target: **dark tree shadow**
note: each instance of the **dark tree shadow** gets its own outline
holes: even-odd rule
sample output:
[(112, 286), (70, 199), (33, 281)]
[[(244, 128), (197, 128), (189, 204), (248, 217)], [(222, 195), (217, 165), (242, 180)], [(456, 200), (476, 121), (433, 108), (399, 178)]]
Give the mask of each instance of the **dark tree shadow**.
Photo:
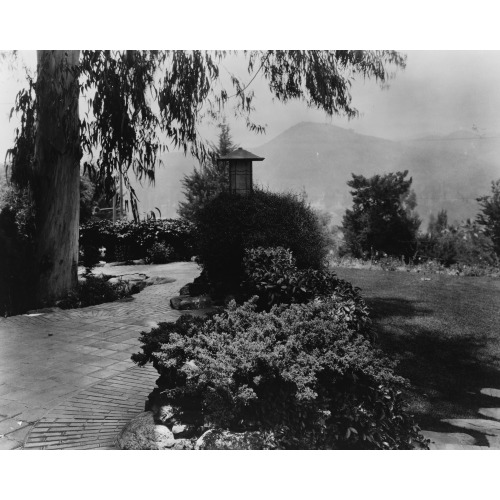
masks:
[[(486, 418), (477, 413), (480, 407), (499, 407), (500, 399), (481, 394), (480, 390), (487, 387), (500, 388), (500, 360), (492, 353), (489, 357), (484, 351), (492, 332), (468, 334), (464, 332), (429, 328), (425, 319), (434, 312), (430, 309), (417, 306), (411, 301), (393, 297), (388, 298), (372, 297), (365, 300), (371, 310), (379, 345), (390, 358), (398, 360), (397, 373), (408, 379), (413, 387), (406, 394), (411, 402), (410, 408), (421, 425), (436, 430), (446, 430), (450, 426), (439, 421), (444, 418)], [(418, 321), (409, 321), (415, 317)]]
[(433, 310), (422, 307), (416, 307), (413, 301), (396, 297), (373, 297), (364, 299), (370, 310), (370, 314), (373, 320), (379, 320), (386, 317), (396, 316), (403, 317), (412, 317), (432, 314)]

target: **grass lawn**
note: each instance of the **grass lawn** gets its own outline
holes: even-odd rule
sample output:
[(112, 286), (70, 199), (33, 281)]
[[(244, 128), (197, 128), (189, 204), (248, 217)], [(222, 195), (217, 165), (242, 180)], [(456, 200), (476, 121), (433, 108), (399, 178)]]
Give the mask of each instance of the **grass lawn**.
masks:
[(361, 288), (361, 292), (371, 310), (381, 348), (391, 357), (399, 360), (398, 373), (409, 379), (413, 386), (408, 396), (411, 411), (422, 428), (445, 431), (448, 427), (438, 421), (442, 418), (485, 418), (478, 414), (478, 408), (498, 407), (498, 400), (479, 393), (482, 388), (500, 388), (500, 278), (459, 277), (429, 274), (424, 277), (431, 281), (423, 280), (423, 274), (333, 267), (333, 271), (340, 277)]

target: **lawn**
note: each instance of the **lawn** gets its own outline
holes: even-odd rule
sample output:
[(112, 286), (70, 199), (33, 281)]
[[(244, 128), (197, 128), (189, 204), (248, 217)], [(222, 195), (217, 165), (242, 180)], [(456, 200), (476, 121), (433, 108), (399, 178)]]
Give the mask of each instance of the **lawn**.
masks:
[(361, 288), (361, 292), (371, 310), (380, 346), (392, 358), (399, 360), (397, 372), (412, 381), (413, 389), (407, 394), (411, 409), (421, 427), (431, 430), (446, 430), (446, 426), (438, 421), (443, 418), (479, 418), (478, 408), (498, 406), (494, 399), (479, 393), (482, 388), (500, 388), (500, 278), (457, 277), (433, 274), (423, 274), (334, 267), (334, 273)]

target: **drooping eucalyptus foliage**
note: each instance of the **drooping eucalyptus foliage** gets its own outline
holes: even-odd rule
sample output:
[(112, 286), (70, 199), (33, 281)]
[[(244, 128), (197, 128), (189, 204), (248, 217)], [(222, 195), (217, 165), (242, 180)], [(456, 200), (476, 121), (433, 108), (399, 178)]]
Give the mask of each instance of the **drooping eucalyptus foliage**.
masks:
[[(351, 118), (357, 116), (358, 110), (353, 106), (350, 91), (353, 80), (357, 78), (373, 78), (384, 86), (393, 75), (388, 68), (405, 67), (405, 57), (394, 51), (249, 51), (241, 54), (248, 62), (248, 84), (243, 83), (245, 75), (221, 75), (221, 64), (232, 52), (219, 51), (108, 51), (81, 51), (80, 62), (76, 70), (81, 94), (88, 104), (80, 123), (80, 140), (85, 168), (104, 190), (109, 198), (116, 192), (120, 172), (131, 195), (132, 208), (137, 211), (135, 193), (130, 183), (130, 175), (153, 182), (155, 169), (160, 154), (172, 148), (178, 148), (199, 158), (206, 157), (207, 147), (198, 131), (199, 125), (206, 119), (218, 124), (225, 108), (231, 106), (237, 115), (243, 118), (251, 131), (261, 132), (265, 129), (252, 120), (254, 94), (250, 85), (257, 76), (265, 79), (271, 92), (279, 101), (286, 102), (292, 99), (303, 99), (308, 106), (323, 109), (327, 115), (344, 114)], [(13, 110), (21, 114), (21, 126), (17, 132), (15, 145), (8, 153), (12, 161), (12, 181), (27, 184), (34, 154), (33, 148), (37, 114), (36, 81), (28, 77), (27, 87), (18, 94)]]

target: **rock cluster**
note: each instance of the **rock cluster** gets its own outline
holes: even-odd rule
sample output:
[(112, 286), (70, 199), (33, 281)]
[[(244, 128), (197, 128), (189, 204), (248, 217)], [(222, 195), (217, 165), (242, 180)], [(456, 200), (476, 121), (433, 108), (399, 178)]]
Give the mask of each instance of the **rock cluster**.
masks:
[(189, 310), (206, 309), (210, 309), (213, 305), (212, 299), (207, 295), (203, 295), (194, 297), (187, 295), (179, 295), (181, 296), (172, 297), (170, 300), (170, 304), (173, 309), (180, 310)]
[[(175, 406), (168, 401), (163, 394), (148, 405), (149, 411), (140, 414), (125, 426), (118, 437), (117, 444), (120, 449), (167, 450), (205, 449), (209, 450), (248, 449), (272, 449), (276, 447), (273, 434), (256, 431), (238, 432), (216, 429), (206, 429), (199, 401), (192, 398), (185, 399), (182, 404)], [(182, 368), (189, 378), (198, 376), (200, 369), (193, 361), (188, 361)]]
[(117, 446), (123, 450), (267, 450), (277, 448), (273, 434), (258, 431), (236, 432), (218, 429), (208, 429), (200, 435), (200, 428), (192, 425), (175, 423), (170, 425), (165, 422), (175, 422), (175, 413), (172, 407), (166, 406), (160, 409), (165, 423), (158, 424), (154, 414), (150, 411), (141, 413), (126, 425), (117, 438)]
[(108, 281), (111, 284), (117, 284), (127, 288), (128, 291), (133, 294), (141, 291), (147, 286), (167, 284), (175, 281), (175, 279), (164, 277), (148, 277), (147, 275), (140, 273), (134, 273), (111, 277)]
[(127, 450), (165, 450), (172, 449), (177, 450), (190, 449), (194, 449), (194, 444), (190, 439), (177, 438), (173, 431), (165, 425), (156, 423), (152, 412), (148, 411), (142, 413), (137, 416), (126, 425), (120, 433), (117, 439), (117, 445), (120, 449)]

